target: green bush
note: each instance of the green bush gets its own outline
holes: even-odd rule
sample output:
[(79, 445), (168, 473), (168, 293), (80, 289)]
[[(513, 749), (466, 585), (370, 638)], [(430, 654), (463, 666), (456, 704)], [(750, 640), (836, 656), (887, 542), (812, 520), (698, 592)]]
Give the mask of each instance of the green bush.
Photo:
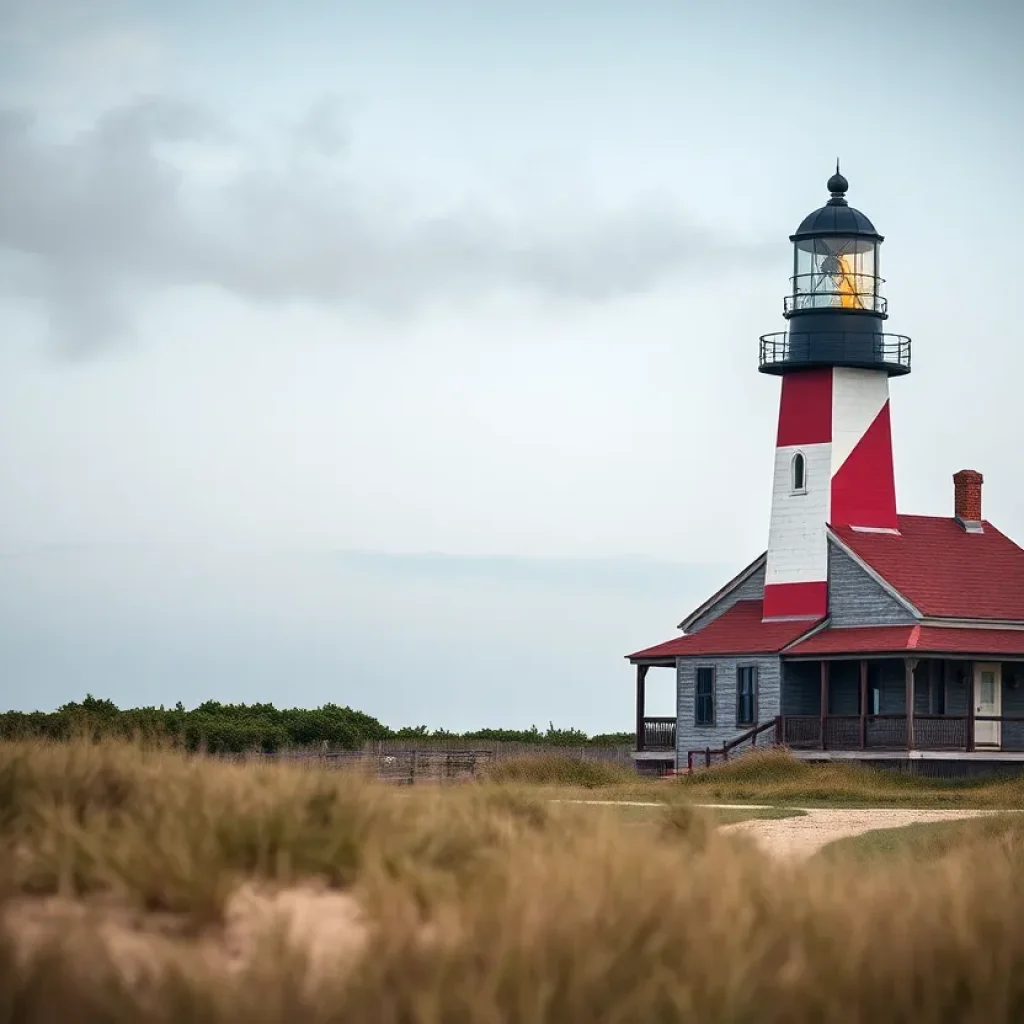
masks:
[(87, 695), (83, 701), (68, 703), (53, 712), (7, 712), (0, 714), (0, 739), (9, 740), (89, 738), (95, 740), (110, 738), (157, 741), (194, 751), (202, 748), (212, 753), (276, 752), (290, 748), (327, 746), (336, 750), (356, 750), (366, 742), (390, 739), (467, 742), (478, 740), (572, 746), (601, 745), (632, 742), (631, 734), (611, 734), (591, 739), (579, 729), (557, 729), (552, 723), (544, 733), (535, 727), (528, 730), (481, 729), (460, 734), (419, 726), (391, 729), (368, 714), (331, 703), (315, 709), (279, 709), (271, 704), (225, 704), (210, 700), (189, 711), (180, 702), (172, 709), (149, 707), (120, 710), (112, 701)]

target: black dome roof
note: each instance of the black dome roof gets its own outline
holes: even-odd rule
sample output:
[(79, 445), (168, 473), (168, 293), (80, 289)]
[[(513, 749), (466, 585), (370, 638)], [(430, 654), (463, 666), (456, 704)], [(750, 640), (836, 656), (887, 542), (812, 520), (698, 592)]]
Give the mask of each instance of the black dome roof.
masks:
[(845, 194), (849, 186), (847, 180), (839, 171), (837, 166), (837, 170), (827, 183), (831, 196), (826, 205), (806, 216), (794, 234), (790, 237), (792, 241), (819, 236), (834, 235), (856, 235), (869, 237), (879, 242), (883, 240), (868, 217), (848, 204)]

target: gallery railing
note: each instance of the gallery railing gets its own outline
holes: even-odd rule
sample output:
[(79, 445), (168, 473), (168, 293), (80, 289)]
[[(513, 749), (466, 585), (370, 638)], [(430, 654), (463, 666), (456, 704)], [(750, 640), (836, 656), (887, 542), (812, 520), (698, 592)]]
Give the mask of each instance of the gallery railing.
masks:
[(760, 337), (759, 367), (774, 373), (795, 366), (827, 364), (887, 368), (892, 373), (909, 372), (911, 360), (911, 339), (906, 336), (881, 332), (827, 331), (806, 332), (791, 331), (770, 333)]

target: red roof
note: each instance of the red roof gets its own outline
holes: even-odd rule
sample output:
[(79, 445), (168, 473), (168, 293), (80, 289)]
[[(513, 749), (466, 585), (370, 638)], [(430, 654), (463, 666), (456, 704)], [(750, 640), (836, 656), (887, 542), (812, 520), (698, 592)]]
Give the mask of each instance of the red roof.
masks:
[(813, 655), (910, 652), (989, 655), (1024, 655), (1024, 630), (913, 625), (900, 626), (827, 628), (785, 650), (784, 655)]
[(632, 660), (649, 659), (696, 655), (736, 655), (770, 653), (777, 652), (813, 628), (818, 621), (806, 620), (781, 620), (762, 622), (762, 600), (743, 600), (737, 602), (728, 610), (696, 633), (679, 637), (628, 656)]
[(849, 527), (832, 527), (833, 533), (892, 587), (925, 616), (964, 619), (983, 619), (1024, 622), (1024, 550), (986, 521), (982, 533), (968, 533), (952, 518), (900, 515), (898, 519), (900, 535), (859, 531)]

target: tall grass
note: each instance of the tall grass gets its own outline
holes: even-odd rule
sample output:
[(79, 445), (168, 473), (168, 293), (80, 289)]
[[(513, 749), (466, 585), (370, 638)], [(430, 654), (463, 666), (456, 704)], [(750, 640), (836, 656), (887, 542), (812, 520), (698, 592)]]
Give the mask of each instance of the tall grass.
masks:
[(509, 784), (551, 785), (589, 789), (613, 786), (628, 786), (637, 784), (637, 774), (631, 768), (609, 762), (584, 760), (556, 755), (527, 755), (519, 757), (495, 761), (486, 766), (484, 776), (487, 781)]
[(1024, 808), (1024, 775), (998, 776), (957, 779), (939, 779), (847, 762), (808, 763), (781, 748), (752, 751), (731, 761), (685, 775), (655, 780), (642, 778), (629, 768), (606, 763), (580, 762), (575, 759), (534, 755), (506, 760), (488, 766), (485, 776), (492, 781), (548, 786), (562, 797), (585, 790), (602, 789), (602, 798), (666, 802), (741, 802), (796, 806), (891, 806), (933, 808)]
[(939, 779), (846, 762), (809, 763), (796, 758), (784, 749), (774, 748), (755, 752), (709, 769), (678, 777), (678, 784), (685, 793), (695, 799), (724, 799), (796, 804), (945, 807), (950, 806), (1010, 808), (1024, 808), (1024, 775), (954, 779)]
[(923, 865), (822, 858), (798, 867), (766, 860), (752, 845), (717, 834), (701, 814), (676, 803), (654, 828), (617, 826), (611, 816), (550, 807), (496, 783), (440, 790), (384, 789), (363, 779), (286, 767), (234, 766), (122, 746), (0, 744), (0, 1022), (281, 1022), (387, 1024), (680, 1021), (723, 1022), (996, 1022), (1024, 1017), (1024, 851), (1019, 830), (1003, 831)]
[(818, 855), (822, 857), (853, 859), (868, 861), (901, 857), (919, 862), (939, 860), (953, 852), (971, 847), (990, 847), (1004, 843), (1014, 843), (1024, 828), (1018, 813), (1008, 813), (961, 820), (916, 823), (898, 828), (878, 829), (836, 841), (823, 848)]

